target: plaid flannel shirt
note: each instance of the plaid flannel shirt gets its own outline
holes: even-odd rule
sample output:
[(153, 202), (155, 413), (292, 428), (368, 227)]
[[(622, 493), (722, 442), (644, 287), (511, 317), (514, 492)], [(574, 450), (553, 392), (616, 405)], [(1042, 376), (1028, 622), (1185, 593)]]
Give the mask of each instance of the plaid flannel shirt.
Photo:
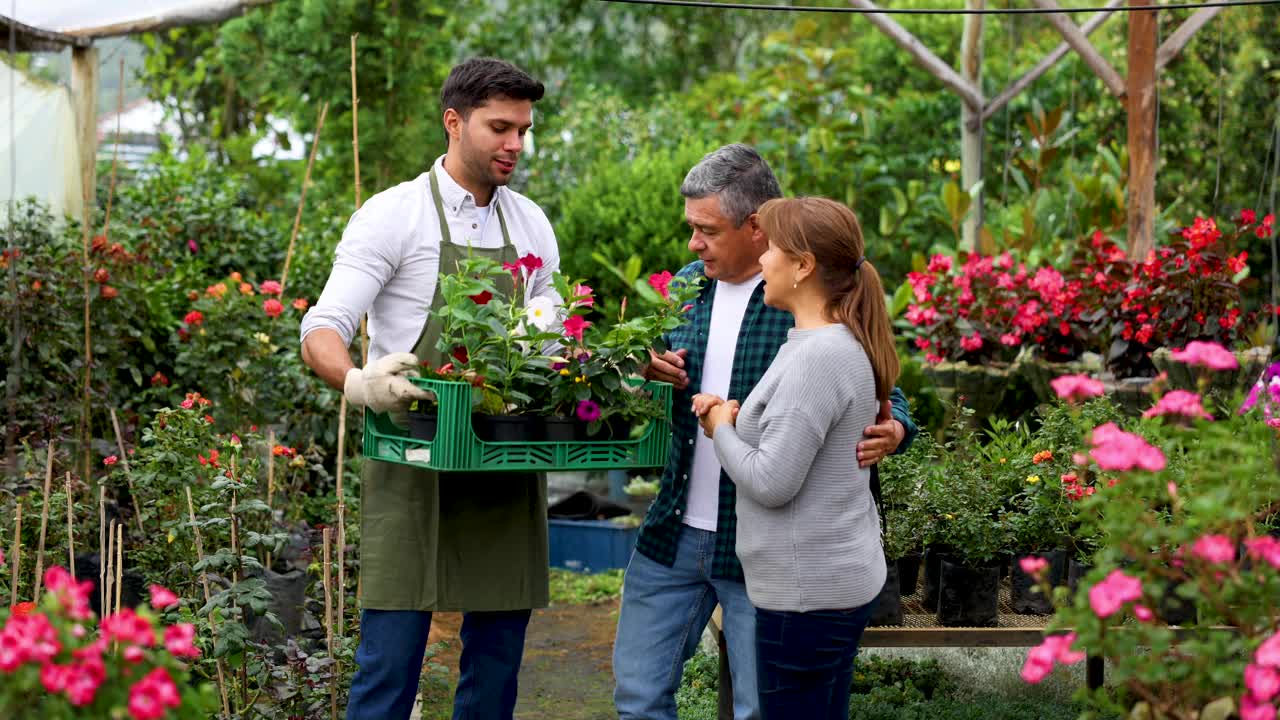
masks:
[[(637, 550), (654, 561), (672, 567), (686, 506), (697, 434), (701, 431), (697, 419), (688, 409), (700, 386), (710, 322), (715, 281), (705, 283), (687, 316), (686, 324), (669, 334), (667, 345), (672, 349), (688, 348), (685, 366), (689, 381), (688, 388), (673, 394), (673, 441), (658, 495), (647, 513), (637, 541)], [(791, 313), (766, 306), (763, 301), (764, 283), (756, 288), (747, 306), (737, 338), (728, 398), (745, 400), (770, 365), (794, 324)], [(720, 474), (716, 540), (711, 577), (744, 580), (743, 570), (736, 554), (736, 487), (723, 469)], [(905, 396), (895, 387), (891, 396), (893, 416), (904, 425), (907, 434), (896, 452), (903, 452), (910, 445), (918, 431), (911, 419)], [(702, 261), (695, 261), (681, 270), (676, 277), (704, 277)]]

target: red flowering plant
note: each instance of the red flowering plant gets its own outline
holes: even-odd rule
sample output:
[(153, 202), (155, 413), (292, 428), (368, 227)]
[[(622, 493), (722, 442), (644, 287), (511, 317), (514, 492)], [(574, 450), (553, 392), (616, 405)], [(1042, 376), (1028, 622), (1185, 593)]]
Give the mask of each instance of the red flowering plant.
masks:
[(1037, 346), (1044, 356), (1057, 360), (1073, 359), (1082, 352), (1088, 341), (1081, 282), (1047, 266), (1029, 268), (1008, 252), (995, 257), (973, 254), (962, 255), (960, 263), (947, 255), (934, 255), (925, 268), (907, 274), (912, 297), (905, 313), (916, 348), (924, 352), (928, 362), (961, 361), (975, 364), (1012, 361), (1024, 346)]
[[(1275, 499), (1280, 493), (1280, 473), (1276, 472), (1274, 447), (1278, 432), (1255, 409), (1209, 418), (1200, 399), (1170, 392), (1159, 399), (1144, 418), (1101, 424), (1076, 441), (1071, 484), (1082, 489), (1076, 504), (1081, 531), (1097, 538), (1100, 547), (1092, 558), (1093, 569), (1073, 593), (1065, 587), (1051, 588), (1042, 574), (1044, 591), (1053, 593), (1057, 606), (1046, 643), (1028, 654), (1022, 673), (1026, 682), (1039, 682), (1059, 665), (1078, 661), (1081, 650), (1108, 660), (1110, 684), (1126, 692), (1099, 691), (1086, 696), (1093, 709), (1133, 717), (1201, 718), (1206, 717), (1274, 718), (1280, 697), (1280, 551)], [(1219, 345), (1215, 354), (1204, 351), (1182, 356), (1184, 362), (1199, 364), (1201, 374), (1212, 375), (1217, 358), (1231, 355)], [(1044, 570), (1027, 563), (1034, 575)]]
[(1096, 232), (1083, 248), (1077, 272), (1085, 284), (1089, 306), (1100, 311), (1091, 314), (1096, 334), (1109, 340), (1105, 354), (1107, 366), (1119, 377), (1150, 376), (1156, 373), (1149, 354), (1158, 347), (1180, 348), (1192, 341), (1211, 341), (1230, 347), (1245, 339), (1258, 322), (1257, 313), (1245, 311), (1241, 289), (1248, 279), (1247, 251), (1238, 251), (1242, 237), (1256, 233), (1269, 234), (1273, 220), (1270, 214), (1259, 221), (1253, 211), (1245, 210), (1235, 219), (1233, 231), (1224, 234), (1214, 219), (1197, 217), (1190, 226), (1180, 229), (1170, 242), (1154, 248), (1143, 261), (1132, 261), (1108, 237)]
[(195, 627), (182, 622), (166, 626), (157, 613), (176, 602), (176, 596), (160, 586), (152, 587), (152, 604), (156, 611), (126, 608), (104, 618), (97, 626), (88, 602), (94, 586), (89, 580), (75, 581), (66, 569), (54, 566), (43, 575), (46, 590), (39, 604), (27, 603), (20, 608), (0, 609), (0, 707), (5, 708), (5, 718), (39, 720), (63, 718), (129, 718), (136, 720), (167, 718), (207, 718), (217, 710), (217, 695), (211, 683), (193, 683), (188, 663), (203, 653), (194, 643)]

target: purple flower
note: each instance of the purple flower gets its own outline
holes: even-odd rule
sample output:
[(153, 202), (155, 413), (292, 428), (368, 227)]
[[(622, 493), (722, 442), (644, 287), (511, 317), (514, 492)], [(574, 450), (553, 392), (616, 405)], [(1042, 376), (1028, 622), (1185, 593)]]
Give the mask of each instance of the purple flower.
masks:
[(1264, 391), (1270, 396), (1270, 400), (1263, 406), (1268, 418), (1271, 414), (1271, 405), (1280, 404), (1280, 361), (1269, 366), (1263, 373), (1251, 389), (1246, 399), (1239, 410), (1239, 414), (1244, 414), (1257, 405), (1262, 398)]
[(189, 239), (187, 245), (190, 252), (194, 254), (198, 252), (199, 248), (198, 245), (194, 239)]
[(601, 416), (601, 411), (599, 405), (590, 400), (584, 400), (579, 402), (576, 410), (576, 414), (579, 419), (585, 422), (592, 422), (598, 420)]

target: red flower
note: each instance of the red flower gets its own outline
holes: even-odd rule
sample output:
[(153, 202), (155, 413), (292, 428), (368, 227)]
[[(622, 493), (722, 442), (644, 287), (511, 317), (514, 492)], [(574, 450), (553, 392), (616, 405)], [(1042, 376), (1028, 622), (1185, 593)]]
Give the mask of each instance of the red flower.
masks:
[(294, 457), (297, 453), (296, 449), (281, 445), (275, 445), (272, 449), (272, 454), (276, 456), (290, 457)]
[(283, 312), (284, 307), (278, 299), (274, 298), (268, 298), (263, 303), (263, 310), (266, 315), (271, 318), (276, 318)]
[(1228, 257), (1226, 261), (1227, 266), (1232, 273), (1239, 273), (1247, 266), (1246, 262), (1248, 254), (1247, 251), (1242, 251), (1238, 256)]
[(12, 606), (12, 617), (25, 617), (30, 615), (35, 611), (36, 607), (34, 602), (27, 601), (25, 602), (20, 602)]
[(518, 264), (530, 272), (532, 272), (543, 267), (543, 263), (542, 259), (530, 253), (522, 257), (518, 260)]
[(452, 351), (451, 356), (458, 362), (465, 365), (469, 360), (469, 356), (466, 348), (462, 346), (458, 346)]
[(1254, 210), (1250, 209), (1241, 209), (1238, 223), (1241, 225), (1252, 225), (1256, 220), (1256, 214)]
[(108, 467), (113, 466), (117, 464), (119, 460), (118, 456), (113, 454), (106, 457), (102, 460), (103, 465)]
[(94, 280), (100, 284), (104, 284), (109, 281), (110, 276), (109, 272), (104, 268), (99, 268), (94, 273)]
[(575, 338), (579, 343), (583, 343), (583, 333), (586, 328), (590, 327), (591, 323), (586, 321), (582, 316), (575, 315), (567, 318), (563, 321), (564, 332), (565, 336)]
[(293, 300), (292, 305), (296, 310), (303, 311), (307, 310), (309, 305), (308, 301), (304, 298), (297, 298)]
[(204, 319), (203, 313), (197, 310), (192, 310), (184, 316), (184, 323), (190, 327), (198, 326), (202, 324)]
[(473, 302), (479, 305), (484, 305), (490, 302), (494, 295), (489, 291), (484, 291), (478, 294), (469, 296)]
[(962, 337), (960, 341), (960, 344), (963, 350), (967, 352), (974, 352), (980, 350), (983, 345), (983, 341), (979, 333), (975, 332), (972, 336)]
[(104, 285), (100, 290), (100, 297), (105, 300), (109, 300), (118, 297), (118, 290), (112, 286)]
[(166, 376), (160, 372), (156, 372), (151, 378), (151, 384), (154, 386), (167, 386), (171, 383)]
[(661, 273), (656, 273), (651, 275), (648, 279), (648, 284), (665, 299), (669, 299), (670, 293), (669, 286), (673, 277), (669, 271), (664, 271)]

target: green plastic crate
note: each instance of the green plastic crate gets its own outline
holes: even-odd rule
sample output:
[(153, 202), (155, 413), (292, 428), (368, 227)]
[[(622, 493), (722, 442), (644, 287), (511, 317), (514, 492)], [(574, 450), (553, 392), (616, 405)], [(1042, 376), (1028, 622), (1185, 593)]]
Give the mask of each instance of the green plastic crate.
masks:
[(435, 393), (439, 400), (439, 418), (435, 440), (427, 441), (411, 438), (406, 430), (393, 423), (385, 413), (365, 412), (362, 451), (367, 458), (444, 471), (529, 471), (615, 469), (661, 467), (667, 463), (672, 431), (670, 419), (672, 396), (671, 384), (648, 381), (645, 386), (665, 408), (664, 416), (650, 421), (644, 435), (636, 440), (609, 440), (570, 442), (485, 442), (476, 437), (472, 428), (472, 387), (467, 383), (412, 377), (414, 383)]

